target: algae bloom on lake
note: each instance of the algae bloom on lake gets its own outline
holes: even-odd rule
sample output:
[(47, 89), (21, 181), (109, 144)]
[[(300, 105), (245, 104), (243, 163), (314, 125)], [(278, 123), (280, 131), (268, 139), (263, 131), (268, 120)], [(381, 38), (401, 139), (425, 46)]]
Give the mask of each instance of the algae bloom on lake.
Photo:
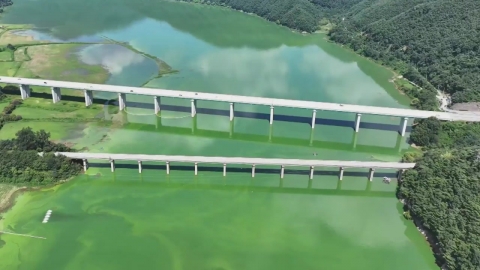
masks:
[[(114, 173), (110, 172), (109, 163), (92, 163), (86, 173), (63, 184), (25, 193), (17, 198), (15, 206), (1, 216), (0, 230), (47, 238), (40, 239), (8, 234), (0, 234), (0, 269), (256, 269), (393, 269), (436, 269), (428, 245), (413, 225), (402, 217), (401, 205), (395, 197), (396, 178), (390, 185), (383, 183), (381, 175), (392, 171), (382, 171), (371, 183), (364, 173), (354, 171), (339, 182), (336, 171), (322, 170), (310, 181), (307, 174), (298, 169), (281, 179), (276, 168), (266, 167), (252, 178), (250, 168), (233, 167), (224, 178), (220, 168), (200, 168), (196, 177), (191, 169), (174, 163), (168, 176), (163, 164), (144, 162), (144, 170), (139, 175), (136, 163), (118, 163)], [(259, 18), (217, 7), (162, 1), (141, 0), (135, 3), (119, 0), (64, 1), (56, 0), (27, 1), (19, 0), (1, 17), (4, 23), (33, 24), (36, 41), (75, 42), (91, 42), (66, 53), (82, 69), (96, 69), (102, 77), (89, 76), (85, 81), (122, 85), (151, 87), (190, 91), (407, 108), (408, 101), (388, 81), (393, 76), (391, 72), (325, 40), (325, 35), (302, 35)], [(13, 113), (24, 116), (21, 121), (7, 123), (0, 131), (0, 138), (10, 138), (24, 126), (50, 131), (55, 142), (67, 143), (80, 151), (143, 154), (258, 157), (271, 158), (322, 159), (396, 161), (408, 148), (405, 139), (390, 130), (364, 128), (357, 133), (349, 126), (331, 124), (352, 122), (352, 115), (333, 112), (318, 112), (317, 117), (323, 121), (313, 130), (307, 123), (291, 121), (275, 121), (271, 127), (267, 120), (256, 117), (236, 117), (231, 123), (227, 116), (198, 113), (193, 119), (190, 115), (190, 100), (162, 98), (162, 113), (154, 116), (153, 110), (127, 104), (127, 110), (119, 113), (114, 95), (103, 94), (94, 97), (98, 102), (86, 109), (80, 91), (62, 92), (62, 101), (52, 105), (50, 89), (34, 88), (35, 96), (25, 100)], [(27, 67), (41, 78), (72, 80), (73, 73), (62, 74), (33, 69), (29, 62), (19, 68), (11, 62), (1, 75)], [(235, 104), (235, 111), (253, 115), (269, 114), (269, 107)], [(310, 118), (312, 112), (286, 108), (275, 108), (275, 114)], [(362, 121), (387, 125), (401, 120), (387, 117), (362, 116)], [(229, 104), (201, 101), (197, 107), (212, 110), (228, 111)], [(127, 102), (153, 106), (153, 98), (127, 95)], [(161, 60), (178, 73), (159, 75), (159, 62), (150, 57)], [(26, 61), (30, 48), (16, 53), (18, 61)], [(41, 223), (48, 209), (53, 211), (48, 223)], [(100, 44), (102, 40), (114, 40), (107, 44)]]

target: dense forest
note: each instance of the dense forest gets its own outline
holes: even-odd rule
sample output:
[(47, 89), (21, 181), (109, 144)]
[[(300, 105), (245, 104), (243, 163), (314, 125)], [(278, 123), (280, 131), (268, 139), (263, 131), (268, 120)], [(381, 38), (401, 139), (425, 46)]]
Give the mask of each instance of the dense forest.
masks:
[(346, 20), (338, 22), (337, 26), (330, 32), (330, 38), (335, 41), (347, 45), (357, 52), (392, 67), (396, 69), (406, 77), (418, 84), (424, 89), (423, 93), (417, 93), (419, 99), (423, 99), (421, 104), (435, 99), (436, 92), (435, 88), (452, 95), (453, 102), (480, 101), (480, 34), (480, 12), (478, 0), (409, 0), (381, 1), (368, 0), (354, 6), (344, 15)]
[(410, 216), (414, 217), (416, 223), (425, 228), (433, 235), (434, 239), (429, 240), (437, 244), (435, 249), (438, 263), (448, 269), (458, 269), (473, 270), (480, 269), (480, 147), (464, 147), (456, 149), (448, 149), (436, 148), (426, 151), (421, 158), (417, 160), (416, 168), (405, 173), (398, 192), (400, 198), (404, 199)]
[(410, 137), (411, 142), (423, 148), (423, 153), (417, 152), (409, 152), (404, 157), (405, 162), (416, 162), (415, 168), (406, 172), (399, 184), (397, 192), (398, 197), (405, 200), (406, 217), (412, 217), (419, 226), (427, 229), (434, 237), (429, 241), (437, 247), (434, 249), (438, 264), (444, 266), (444, 269), (480, 269), (480, 135), (480, 124), (476, 123), (450, 122), (442, 122), (435, 118), (430, 118), (417, 121)]
[[(52, 152), (59, 151), (71, 151), (73, 150), (62, 144), (57, 144), (50, 141), (50, 134), (42, 130), (35, 132), (29, 128), (25, 128), (16, 133), (16, 138), (8, 140), (4, 140), (0, 141), (0, 182), (7, 183), (21, 183), (38, 185), (43, 184), (52, 183), (67, 179), (78, 174), (81, 170), (81, 164), (62, 156), (55, 156)], [(44, 152), (43, 157), (39, 155), (39, 152)]]

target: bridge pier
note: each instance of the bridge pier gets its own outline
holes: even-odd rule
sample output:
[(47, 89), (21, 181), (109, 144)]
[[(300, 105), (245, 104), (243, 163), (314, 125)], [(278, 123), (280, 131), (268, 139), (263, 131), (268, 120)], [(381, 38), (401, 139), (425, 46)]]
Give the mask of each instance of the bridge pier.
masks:
[(312, 121), (311, 126), (313, 130), (315, 128), (316, 120), (316, 116), (317, 110), (313, 110)]
[(196, 113), (196, 101), (197, 100), (193, 99), (191, 101), (191, 117), (195, 117)]
[(402, 170), (398, 170), (397, 175), (397, 181), (401, 181), (402, 179), (403, 174), (405, 171), (405, 169), (400, 169)]
[(402, 121), (400, 133), (402, 137), (405, 136), (408, 120), (408, 117), (404, 117)]
[(226, 164), (223, 164), (223, 176), (226, 176)]
[(28, 98), (29, 96), (30, 98), (31, 90), (29, 85), (20, 84), (19, 86), (21, 94), (21, 97), (23, 100)]
[(343, 180), (344, 170), (344, 168), (342, 167), (340, 167), (339, 172), (339, 180)]
[(170, 173), (170, 164), (167, 160), (166, 165), (166, 172), (168, 176)]
[(374, 168), (370, 168), (369, 172), (369, 176), (368, 177), (369, 181), (373, 181), (374, 173), (375, 169)]
[(310, 166), (310, 175), (309, 179), (313, 179), (314, 173), (314, 166)]
[(138, 161), (138, 167), (139, 173), (142, 173), (142, 161)]
[(56, 103), (60, 101), (61, 99), (61, 91), (59, 87), (53, 87), (51, 88), (52, 92), (52, 95), (53, 103)]
[(273, 123), (274, 108), (274, 106), (270, 106), (270, 120), (269, 122), (271, 126)]
[(114, 160), (110, 160), (111, 166), (111, 172), (114, 172), (115, 170), (115, 161)]
[(85, 104), (87, 107), (92, 105), (93, 103), (93, 91), (91, 90), (84, 90), (85, 102)]
[(161, 112), (161, 98), (159, 96), (155, 96), (154, 99), (154, 111), (156, 115)]
[(281, 167), (281, 176), (280, 174), (282, 180), (284, 177), (284, 173), (285, 167), (283, 164)]
[(126, 106), (126, 94), (124, 93), (120, 93), (118, 94), (119, 104), (119, 110), (121, 111), (125, 110)]
[(195, 172), (195, 176), (198, 175), (198, 163), (194, 163)]
[(253, 164), (252, 167), (252, 178), (255, 177), (255, 164)]
[(86, 172), (88, 168), (88, 163), (87, 159), (83, 159), (83, 166), (84, 172)]
[(234, 103), (232, 102), (230, 102), (230, 121), (233, 121), (234, 117)]
[(355, 127), (355, 132), (358, 132), (360, 127), (361, 115), (362, 114), (358, 113), (356, 114)]

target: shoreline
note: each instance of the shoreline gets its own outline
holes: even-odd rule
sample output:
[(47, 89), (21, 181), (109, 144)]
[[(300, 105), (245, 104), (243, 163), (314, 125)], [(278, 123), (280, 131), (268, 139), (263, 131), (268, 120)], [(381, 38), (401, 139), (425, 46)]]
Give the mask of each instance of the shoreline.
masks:
[[(407, 211), (403, 211), (403, 218), (408, 221), (411, 221), (419, 232), (423, 236), (425, 240), (429, 245), (432, 252), (436, 260), (435, 263), (442, 270), (447, 270), (447, 268), (443, 265), (439, 265), (438, 262), (438, 258), (439, 258), (443, 259), (440, 246), (439, 245), (438, 240), (430, 230), (426, 228), (425, 227), (417, 216), (411, 215), (409, 206), (405, 199), (400, 199), (401, 198), (397, 199), (399, 200)], [(410, 215), (410, 219), (409, 219), (405, 217), (405, 213), (407, 213)], [(400, 181), (397, 183), (400, 184)]]
[(0, 196), (0, 220), (3, 219), (1, 215), (5, 213), (13, 207), (17, 198), (24, 193), (28, 191), (38, 189), (37, 187), (33, 187), (21, 186), (23, 187), (18, 187), (14, 188), (5, 194), (1, 197)]

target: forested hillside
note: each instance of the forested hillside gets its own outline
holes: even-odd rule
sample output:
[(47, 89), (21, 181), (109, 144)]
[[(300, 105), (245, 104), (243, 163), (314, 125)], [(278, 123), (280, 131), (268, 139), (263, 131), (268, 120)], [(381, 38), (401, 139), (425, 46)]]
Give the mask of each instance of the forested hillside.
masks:
[[(346, 44), (356, 51), (390, 66), (394, 67), (402, 73), (409, 71), (408, 77), (428, 90), (434, 92), (433, 88), (421, 80), (426, 79), (436, 88), (451, 94), (454, 102), (480, 101), (480, 3), (476, 0), (402, 0), (390, 1), (366, 0), (355, 5), (344, 15), (345, 20), (339, 22), (330, 34), (331, 39), (342, 44)], [(424, 92), (424, 95), (433, 95)]]
[(427, 151), (421, 159), (417, 160), (416, 169), (407, 171), (399, 188), (399, 197), (405, 200), (409, 213), (415, 220), (432, 234), (434, 239), (428, 239), (433, 243), (437, 243), (435, 251), (438, 262), (445, 269), (454, 269), (473, 270), (480, 269), (480, 199), (480, 147), (470, 147), (450, 150), (446, 149), (432, 149)]

